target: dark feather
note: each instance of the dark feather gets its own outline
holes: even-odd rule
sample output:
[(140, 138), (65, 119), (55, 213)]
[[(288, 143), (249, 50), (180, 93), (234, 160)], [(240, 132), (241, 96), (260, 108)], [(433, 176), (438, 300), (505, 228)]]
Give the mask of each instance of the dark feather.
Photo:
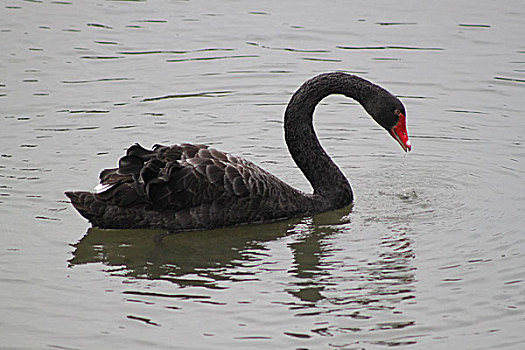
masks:
[[(306, 194), (293, 188), (254, 164), (242, 158), (199, 144), (182, 144), (170, 146), (155, 145), (151, 151), (135, 144), (128, 148), (125, 155), (120, 159), (118, 168), (103, 170), (100, 175), (100, 184), (96, 193), (80, 192), (68, 192), (67, 195), (79, 212), (96, 226), (114, 228), (166, 228), (170, 230), (201, 229), (311, 214), (343, 207), (351, 203), (353, 199), (352, 190), (346, 178), (322, 148), (313, 129), (313, 112), (317, 104), (329, 94), (341, 94), (353, 98), (362, 105), (381, 126), (388, 130), (399, 124), (399, 115), (406, 115), (403, 105), (398, 99), (382, 88), (356, 76), (340, 72), (320, 74), (304, 83), (293, 95), (286, 109), (284, 121), (285, 139), (292, 157), (314, 189), (313, 194)], [(407, 139), (402, 145), (406, 151), (411, 148)]]

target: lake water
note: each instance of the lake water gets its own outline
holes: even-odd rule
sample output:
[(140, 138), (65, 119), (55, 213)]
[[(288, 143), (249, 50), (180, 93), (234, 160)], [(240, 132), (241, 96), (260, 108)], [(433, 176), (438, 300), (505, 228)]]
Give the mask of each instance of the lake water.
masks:
[[(524, 1), (367, 2), (325, 1), (28, 1), (0, 0), (0, 286), (0, 348), (5, 349), (381, 349), (394, 348), (451, 349), (521, 349), (525, 341), (525, 155), (524, 142), (525, 50)], [(291, 160), (283, 140), (282, 115), (290, 96), (302, 82), (318, 73), (342, 69), (376, 82), (400, 97), (405, 104), (413, 151), (407, 154), (351, 100), (330, 96), (316, 110), (316, 127), (322, 143), (350, 180), (356, 196), (353, 208), (284, 222), (174, 235), (155, 245), (152, 231), (105, 231), (93, 228), (75, 212), (62, 193), (67, 190), (88, 190), (95, 186), (100, 169), (115, 166), (124, 149), (136, 141), (146, 146), (184, 142), (205, 143), (252, 160), (294, 186), (309, 191), (309, 185)]]

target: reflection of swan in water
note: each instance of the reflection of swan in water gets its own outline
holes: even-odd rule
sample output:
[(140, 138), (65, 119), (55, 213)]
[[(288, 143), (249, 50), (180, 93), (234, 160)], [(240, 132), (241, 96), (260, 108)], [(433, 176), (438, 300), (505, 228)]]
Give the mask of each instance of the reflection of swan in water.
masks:
[[(346, 223), (341, 223), (341, 218), (348, 214), (348, 207), (340, 210), (326, 213), (302, 220), (291, 220), (262, 225), (252, 225), (206, 231), (198, 231), (167, 236), (160, 244), (153, 239), (160, 232), (151, 230), (104, 230), (90, 227), (87, 233), (75, 246), (71, 266), (100, 262), (109, 267), (122, 267), (110, 273), (133, 278), (170, 281), (181, 286), (202, 286), (210, 288), (221, 288), (223, 281), (246, 281), (255, 278), (258, 262), (267, 258), (267, 243), (294, 234), (294, 241), (288, 244), (293, 256), (292, 266), (288, 273), (290, 277), (286, 290), (304, 303), (313, 306), (320, 300), (328, 298), (324, 290), (334, 284), (329, 260), (338, 249), (333, 242), (334, 237), (351, 237)], [(393, 233), (382, 240), (386, 248), (376, 259), (362, 265), (362, 259), (336, 262), (337, 266), (344, 264), (352, 267), (345, 276), (337, 277), (336, 285), (342, 281), (367, 287), (350, 291), (354, 302), (373, 298), (362, 294), (383, 293), (385, 288), (393, 293), (399, 285), (406, 291), (413, 278), (410, 261), (413, 256), (408, 238), (404, 234)], [(240, 274), (236, 267), (250, 267)], [(357, 252), (348, 251), (353, 258)], [(383, 278), (389, 282), (383, 283)]]
[[(291, 219), (262, 225), (248, 225), (204, 231), (195, 231), (166, 236), (160, 243), (157, 238), (160, 232), (155, 230), (107, 230), (96, 228), (90, 228), (82, 239), (74, 245), (75, 249), (70, 261), (71, 266), (100, 262), (109, 267), (123, 267), (111, 273), (136, 278), (167, 280), (183, 286), (190, 285), (201, 285), (212, 288), (218, 287), (218, 282), (231, 279), (236, 281), (237, 277), (224, 275), (225, 271), (246, 264), (251, 266), (258, 260), (263, 259), (266, 255), (266, 244), (299, 231), (301, 227), (306, 228), (304, 235), (318, 238), (313, 224), (304, 224), (310, 220)], [(315, 216), (316, 221), (327, 225), (340, 224), (342, 219), (349, 213), (350, 207)], [(314, 240), (315, 252), (309, 252), (307, 246), (297, 252), (300, 261), (307, 260), (309, 255), (318, 262), (320, 255), (316, 252), (321, 249)], [(197, 280), (188, 276), (198, 276)]]
[[(369, 308), (395, 308), (395, 304), (414, 297), (412, 284), (415, 280), (414, 271), (411, 261), (414, 257), (410, 240), (404, 231), (389, 231), (380, 238), (378, 255), (371, 254), (370, 241), (364, 241), (365, 247), (361, 247), (362, 236), (354, 241), (348, 229), (330, 225), (319, 226), (315, 216), (311, 221), (302, 221), (311, 228), (299, 239), (289, 245), (294, 257), (294, 264), (289, 274), (297, 278), (291, 281), (288, 292), (302, 301), (295, 306), (302, 310), (300, 315), (310, 315), (312, 310), (314, 315), (325, 312), (359, 318), (361, 310)], [(345, 259), (333, 260), (336, 251), (342, 251), (334, 241), (335, 237), (351, 239), (354, 249), (345, 250)], [(328, 306), (320, 306), (318, 301), (329, 300)], [(348, 310), (353, 310), (349, 316)], [(400, 327), (406, 326), (400, 322)]]
[[(351, 223), (341, 221), (341, 217), (348, 213), (348, 208), (300, 220), (291, 220), (262, 225), (254, 225), (170, 235), (159, 244), (152, 239), (159, 231), (141, 230), (101, 230), (92, 227), (76, 245), (70, 263), (72, 267), (93, 263), (103, 263), (111, 275), (124, 277), (129, 281), (146, 279), (145, 288), (140, 284), (125, 284), (122, 293), (137, 300), (149, 301), (143, 305), (148, 308), (152, 299), (171, 309), (179, 309), (189, 302), (215, 303), (215, 297), (222, 301), (225, 297), (233, 302), (246, 299), (256, 300), (253, 306), (244, 304), (243, 308), (249, 312), (257, 312), (258, 308), (269, 303), (280, 313), (291, 314), (287, 316), (316, 317), (310, 322), (323, 325), (300, 333), (286, 332), (290, 336), (305, 337), (346, 333), (356, 335), (360, 330), (367, 338), (375, 334), (368, 331), (378, 331), (383, 345), (410, 345), (414, 340), (384, 340), (385, 334), (382, 330), (408, 328), (415, 323), (404, 311), (404, 301), (414, 299), (414, 268), (412, 264), (413, 254), (410, 240), (403, 231), (388, 230), (382, 234), (372, 234), (373, 238), (368, 238), (369, 231), (357, 233)], [(282, 255), (283, 241), (288, 243), (287, 247), (292, 256), (288, 262), (288, 254)], [(164, 284), (157, 286), (149, 280), (161, 280), (173, 283), (174, 287)], [(280, 269), (271, 271), (277, 265)], [(349, 247), (341, 251), (341, 246)], [(278, 246), (278, 253), (273, 251)]]
[(160, 244), (157, 238), (160, 231), (150, 230), (105, 230), (97, 228), (90, 228), (82, 239), (77, 243), (70, 262), (71, 266), (101, 262), (108, 267), (124, 267), (112, 273), (133, 278), (141, 278), (170, 281), (182, 286), (203, 286), (211, 288), (219, 288), (220, 281), (246, 278), (225, 275), (225, 270), (231, 270), (244, 264), (252, 263), (264, 255), (265, 242), (273, 241), (288, 234), (288, 231), (293, 229), (298, 220), (288, 220), (262, 225), (250, 225), (204, 231), (198, 231), (166, 236)]
[(292, 97), (286, 109), (284, 120), (285, 139), (292, 158), (311, 184), (314, 191), (311, 195), (297, 190), (249, 161), (203, 145), (184, 144), (169, 146), (156, 145), (153, 150), (146, 150), (137, 144), (129, 148), (125, 156), (120, 159), (118, 168), (102, 170), (97, 193), (81, 192), (66, 192), (75, 208), (95, 226), (106, 228), (154, 228), (175, 231), (216, 228), (247, 223), (262, 222), (315, 214), (345, 207), (353, 201), (352, 189), (347, 179), (321, 146), (313, 127), (313, 116), (316, 105), (327, 96), (333, 94), (342, 94), (359, 102), (374, 120), (382, 127), (407, 151), (411, 149), (406, 128), (405, 109), (401, 101), (379, 86), (357, 76), (338, 72), (318, 75), (304, 83)]

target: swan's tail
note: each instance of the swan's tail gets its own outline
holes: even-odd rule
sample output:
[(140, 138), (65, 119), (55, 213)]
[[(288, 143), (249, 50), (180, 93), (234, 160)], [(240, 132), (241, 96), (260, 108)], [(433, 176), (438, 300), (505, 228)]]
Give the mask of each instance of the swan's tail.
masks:
[(83, 217), (92, 222), (94, 218), (102, 216), (105, 210), (105, 206), (103, 202), (97, 200), (94, 194), (89, 192), (79, 192), (81, 191), (72, 192), (69, 191), (64, 193), (71, 201), (72, 204), (75, 208)]
[(121, 207), (110, 201), (105, 200), (95, 193), (80, 191), (69, 191), (64, 193), (71, 201), (76, 210), (94, 226), (102, 228), (124, 229), (131, 228), (163, 228), (161, 215), (156, 215), (156, 212), (148, 211), (142, 207)]

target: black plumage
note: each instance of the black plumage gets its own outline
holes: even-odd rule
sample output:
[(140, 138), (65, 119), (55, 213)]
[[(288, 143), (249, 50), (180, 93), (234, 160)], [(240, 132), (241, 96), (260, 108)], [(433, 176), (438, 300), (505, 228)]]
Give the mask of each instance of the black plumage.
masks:
[[(315, 134), (312, 121), (315, 106), (326, 96), (333, 93), (343, 94), (360, 102), (376, 121), (388, 131), (397, 126), (400, 112), (404, 116), (404, 108), (400, 101), (382, 88), (354, 75), (336, 72), (323, 74), (308, 81), (293, 95), (285, 113), (285, 137), (292, 157), (314, 188), (312, 195), (297, 190), (248, 160), (225, 153), (205, 145), (183, 144), (169, 146), (155, 145), (150, 151), (135, 143), (120, 160), (117, 168), (103, 170), (100, 175), (100, 183), (95, 192), (66, 192), (75, 208), (94, 225), (104, 228), (158, 228), (176, 231), (213, 228), (245, 223), (261, 222), (317, 213), (346, 206), (353, 201), (352, 190), (346, 178), (321, 147)], [(410, 143), (402, 147), (410, 149)]]

